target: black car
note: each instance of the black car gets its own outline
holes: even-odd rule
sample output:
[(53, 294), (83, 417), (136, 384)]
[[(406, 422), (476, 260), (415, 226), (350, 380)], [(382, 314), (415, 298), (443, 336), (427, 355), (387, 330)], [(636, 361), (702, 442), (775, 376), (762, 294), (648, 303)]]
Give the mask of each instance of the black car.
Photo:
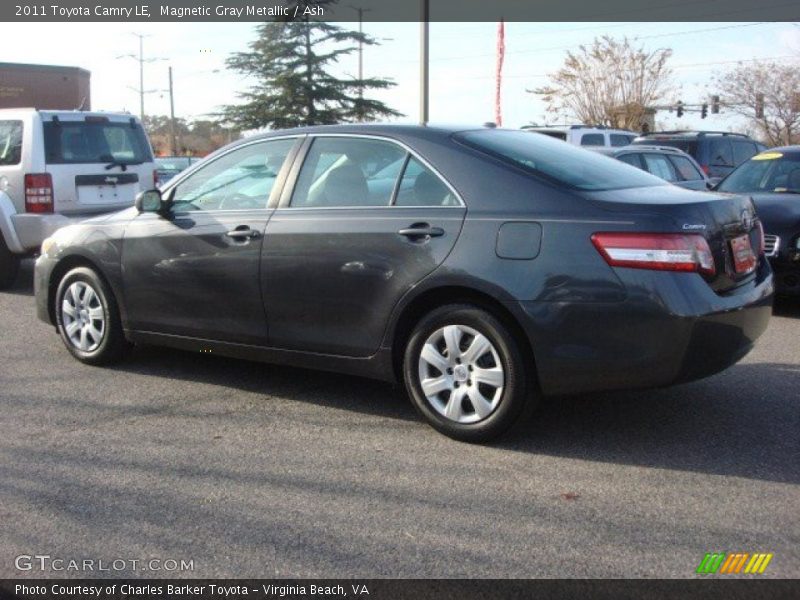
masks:
[(593, 150), (641, 169), (682, 188), (700, 191), (708, 190), (712, 185), (709, 179), (691, 156), (677, 148), (666, 146), (652, 146), (640, 144), (614, 148), (598, 148)]
[(272, 132), (232, 144), (158, 190), (143, 193), (131, 209), (64, 228), (46, 241), (36, 265), (35, 288), (39, 317), (56, 327), (69, 353), (87, 364), (105, 364), (120, 358), (129, 343), (155, 343), (184, 349), (403, 381), (417, 409), (439, 431), (464, 441), (488, 440), (504, 431), (542, 395), (665, 385), (706, 376), (730, 366), (746, 354), (767, 326), (773, 295), (772, 270), (761, 252), (761, 233), (749, 197), (684, 191), (640, 170), (544, 136), (499, 129), (464, 130), (396, 125), (347, 125)]
[(743, 134), (727, 132), (678, 130), (680, 131), (671, 131), (653, 132), (634, 139), (633, 144), (668, 146), (679, 148), (694, 158), (700, 165), (703, 171), (714, 183), (726, 176), (737, 166), (750, 158), (765, 149), (764, 145)]
[(739, 167), (716, 187), (718, 191), (751, 196), (757, 208), (757, 212), (765, 230), (766, 253), (775, 271), (776, 288), (779, 293), (796, 296), (800, 295), (800, 146), (789, 146), (771, 149), (754, 157)]

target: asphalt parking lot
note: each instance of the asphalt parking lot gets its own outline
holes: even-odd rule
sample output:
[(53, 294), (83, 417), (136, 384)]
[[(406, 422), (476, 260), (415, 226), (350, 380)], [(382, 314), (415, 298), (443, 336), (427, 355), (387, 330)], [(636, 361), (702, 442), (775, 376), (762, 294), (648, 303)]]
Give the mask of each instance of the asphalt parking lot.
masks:
[[(103, 575), (177, 577), (691, 577), (706, 552), (771, 552), (775, 555), (763, 577), (800, 577), (800, 302), (782, 302), (758, 348), (739, 365), (707, 380), (663, 390), (595, 395), (549, 401), (529, 423), (498, 444), (482, 448), (450, 441), (422, 423), (400, 390), (368, 380), (152, 348), (137, 348), (126, 362), (112, 369), (87, 368), (70, 358), (52, 329), (35, 319), (30, 262), (25, 264), (17, 288), (0, 296), (0, 577)], [(112, 573), (17, 571), (14, 557), (36, 554), (68, 559), (193, 561), (194, 571), (152, 573), (129, 567)]]

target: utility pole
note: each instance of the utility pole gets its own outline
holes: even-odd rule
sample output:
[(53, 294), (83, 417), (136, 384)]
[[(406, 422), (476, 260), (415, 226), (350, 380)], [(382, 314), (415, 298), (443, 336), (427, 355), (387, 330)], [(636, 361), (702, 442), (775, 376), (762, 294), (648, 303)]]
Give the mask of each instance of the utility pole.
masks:
[(139, 38), (139, 69), (140, 81), (139, 85), (140, 97), (140, 120), (144, 123), (144, 84), (143, 67), (144, 63), (143, 50), (143, 41), (144, 35), (133, 33)]
[(420, 0), (421, 15), (420, 28), (420, 124), (425, 125), (429, 119), (429, 13), (429, 0)]
[[(368, 12), (372, 9), (367, 9), (357, 6), (350, 6), (350, 8), (356, 11), (358, 15), (358, 30), (360, 38), (358, 42), (358, 79), (360, 83), (358, 87), (358, 95), (359, 101), (363, 100), (363, 93), (364, 89), (363, 82), (364, 77), (363, 66), (363, 42), (361, 38), (363, 35), (363, 12)], [(359, 121), (363, 121), (363, 115), (359, 114)], [(360, 101), (358, 106), (361, 106)]]
[(171, 154), (176, 157), (178, 153), (177, 148), (174, 102), (173, 75), (172, 68), (170, 65), (168, 69), (169, 79), (169, 90), (170, 112), (170, 128), (171, 150)]
[(144, 64), (167, 59), (159, 58), (153, 58), (145, 59), (143, 51), (143, 39), (148, 36), (144, 34), (133, 33), (131, 34), (139, 38), (139, 51), (138, 56), (134, 54), (126, 54), (115, 57), (118, 59), (123, 58), (132, 58), (139, 63), (139, 89), (133, 88), (140, 96), (140, 119), (143, 123), (145, 114), (144, 103), (144, 97), (146, 93), (150, 93), (158, 90), (144, 90)]

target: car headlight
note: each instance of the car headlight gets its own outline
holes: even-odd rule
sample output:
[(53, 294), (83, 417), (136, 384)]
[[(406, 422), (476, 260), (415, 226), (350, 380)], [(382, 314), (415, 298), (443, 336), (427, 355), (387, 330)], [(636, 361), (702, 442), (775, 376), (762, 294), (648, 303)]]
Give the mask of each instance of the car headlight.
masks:
[(47, 255), (51, 249), (52, 249), (56, 246), (56, 242), (54, 238), (49, 237), (42, 241), (41, 248), (41, 255)]

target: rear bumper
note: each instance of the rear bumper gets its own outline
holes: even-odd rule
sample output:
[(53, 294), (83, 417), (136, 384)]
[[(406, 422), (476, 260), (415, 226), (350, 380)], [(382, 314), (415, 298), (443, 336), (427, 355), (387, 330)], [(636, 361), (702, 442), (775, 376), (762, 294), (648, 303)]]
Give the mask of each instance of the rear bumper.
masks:
[(613, 303), (520, 303), (524, 325), (534, 351), (540, 386), (545, 394), (557, 395), (619, 389), (658, 387), (697, 379), (714, 374), (734, 364), (748, 353), (767, 326), (771, 315), (774, 290), (770, 267), (763, 260), (756, 279), (726, 295), (716, 295), (699, 275), (629, 270), (620, 274), (629, 292), (626, 301)]
[(20, 252), (26, 252), (38, 249), (43, 241), (59, 229), (73, 223), (79, 222), (82, 219), (70, 218), (57, 214), (51, 214), (45, 215), (37, 214), (23, 213), (11, 215), (11, 221), (16, 232), (20, 245)]

